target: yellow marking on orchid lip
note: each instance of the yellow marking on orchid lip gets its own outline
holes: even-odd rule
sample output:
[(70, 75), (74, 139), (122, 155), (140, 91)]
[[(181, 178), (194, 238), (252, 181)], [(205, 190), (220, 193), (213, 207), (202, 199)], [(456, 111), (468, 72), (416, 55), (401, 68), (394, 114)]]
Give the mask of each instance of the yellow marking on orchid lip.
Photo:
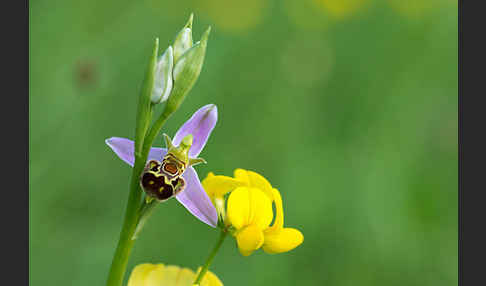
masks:
[(159, 188), (159, 192), (162, 193), (164, 189), (163, 185), (162, 187)]
[(154, 184), (154, 180), (153, 182), (152, 180), (148, 182), (150, 184), (148, 185), (153, 185)]
[(164, 176), (162, 174), (158, 174), (157, 172), (152, 171), (148, 171), (145, 173), (149, 173), (153, 175), (158, 178)]
[(170, 179), (166, 176), (164, 176), (164, 180), (165, 184), (169, 185), (170, 183), (171, 185), (171, 180), (168, 180)]

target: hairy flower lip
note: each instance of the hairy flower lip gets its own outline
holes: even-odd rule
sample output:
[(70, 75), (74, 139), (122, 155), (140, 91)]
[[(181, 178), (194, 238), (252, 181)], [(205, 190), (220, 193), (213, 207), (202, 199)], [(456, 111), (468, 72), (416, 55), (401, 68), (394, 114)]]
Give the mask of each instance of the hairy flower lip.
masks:
[[(176, 195), (176, 199), (192, 214), (205, 223), (213, 227), (217, 227), (218, 215), (210, 199), (204, 190), (197, 173), (190, 165), (182, 175), (186, 182), (186, 186), (185, 190)], [(177, 132), (172, 143), (179, 146), (181, 140), (188, 134), (192, 134), (194, 138), (189, 154), (195, 157), (201, 152), (207, 142), (209, 136), (214, 128), (217, 121), (217, 107), (213, 104), (209, 104), (202, 107), (195, 112), (189, 120), (185, 122)], [(134, 152), (134, 141), (124, 138), (116, 137), (112, 137), (105, 140), (105, 142), (115, 153), (119, 158), (128, 164), (133, 167), (135, 159)], [(156, 160), (160, 161), (167, 152), (166, 148), (151, 147), (147, 160)]]

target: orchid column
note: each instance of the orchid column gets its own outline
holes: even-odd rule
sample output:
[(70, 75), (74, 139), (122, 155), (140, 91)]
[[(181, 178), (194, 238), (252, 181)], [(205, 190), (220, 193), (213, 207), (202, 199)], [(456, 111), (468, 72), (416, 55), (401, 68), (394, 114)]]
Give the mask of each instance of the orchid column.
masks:
[[(158, 57), (158, 39), (156, 39), (147, 70), (139, 99), (136, 121), (135, 136), (134, 142), (127, 139), (114, 137), (106, 140), (107, 144), (113, 149), (118, 156), (133, 167), (129, 189), (129, 194), (124, 221), (119, 240), (113, 259), (106, 286), (118, 286), (122, 284), (128, 260), (137, 234), (150, 214), (152, 209), (159, 204), (160, 199), (149, 196), (142, 200), (143, 192), (141, 186), (142, 174), (148, 174), (151, 165), (147, 165), (148, 159), (160, 164), (168, 150), (160, 148), (152, 148), (153, 142), (167, 120), (178, 108), (194, 85), (200, 73), (204, 60), (210, 28), (205, 31), (200, 41), (194, 44), (192, 40), (192, 25), (193, 15), (177, 36), (173, 44), (166, 49), (162, 56)], [(177, 193), (173, 190), (171, 194), (166, 199), (174, 196), (193, 214), (209, 225), (216, 226), (217, 220), (217, 214), (209, 198), (202, 188), (197, 174), (190, 164), (190, 159), (196, 159), (203, 148), (217, 120), (217, 107), (211, 104), (201, 108), (181, 127), (172, 140), (167, 142), (169, 151), (176, 159), (183, 154), (187, 155), (183, 173), (179, 174), (185, 183), (184, 191)], [(161, 115), (152, 123), (153, 112), (156, 105), (165, 102), (165, 107)]]

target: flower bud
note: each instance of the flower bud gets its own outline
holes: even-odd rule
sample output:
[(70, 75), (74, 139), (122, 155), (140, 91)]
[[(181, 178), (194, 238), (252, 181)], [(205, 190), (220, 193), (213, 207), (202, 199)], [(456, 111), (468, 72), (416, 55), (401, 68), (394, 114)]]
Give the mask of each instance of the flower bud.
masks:
[(155, 74), (154, 85), (152, 91), (151, 98), (151, 103), (156, 104), (163, 102), (167, 100), (172, 90), (173, 82), (172, 72), (173, 70), (173, 50), (170, 45), (160, 58), (157, 64)]
[(175, 64), (173, 71), (174, 85), (172, 94), (169, 98), (167, 104), (167, 108), (172, 111), (175, 111), (182, 102), (195, 83), (198, 78), (204, 62), (208, 38), (211, 28), (209, 27), (203, 35), (200, 42), (198, 42), (183, 54)]
[(188, 21), (184, 27), (179, 33), (176, 37), (176, 38), (174, 42), (174, 63), (176, 63), (183, 54), (189, 49), (193, 46), (192, 33), (192, 29), (193, 15), (192, 12)]

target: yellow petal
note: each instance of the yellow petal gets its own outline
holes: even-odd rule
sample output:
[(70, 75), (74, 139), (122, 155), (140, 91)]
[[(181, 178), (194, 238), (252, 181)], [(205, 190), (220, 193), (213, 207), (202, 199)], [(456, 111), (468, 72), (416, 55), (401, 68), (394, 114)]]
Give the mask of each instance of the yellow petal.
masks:
[(157, 286), (165, 279), (167, 266), (166, 268), (163, 264), (158, 264), (148, 275), (146, 279), (144, 284), (138, 284), (135, 286)]
[(266, 231), (264, 237), (265, 241), (263, 245), (263, 250), (267, 253), (273, 254), (285, 252), (292, 250), (303, 242), (303, 234), (299, 230), (292, 228), (284, 228), (279, 231)]
[[(141, 264), (135, 267), (132, 272), (127, 286), (187, 286), (192, 285), (197, 275), (193, 271), (187, 268), (181, 268), (175, 265), (165, 266), (162, 264), (153, 265), (155, 264), (145, 263), (146, 264)], [(208, 270), (202, 282), (199, 286), (223, 286), (223, 284), (214, 273)], [(198, 274), (201, 268), (199, 267)]]
[[(212, 272), (208, 270), (204, 276), (199, 286), (223, 286), (223, 284), (217, 276)], [(202, 268), (203, 267), (199, 267), (196, 272), (196, 275), (193, 277), (197, 277)], [(193, 284), (189, 284), (187, 285), (191, 285)]]
[(273, 212), (271, 200), (259, 189), (255, 188), (250, 188), (249, 190), (250, 208), (250, 212), (249, 223), (257, 226), (261, 229), (267, 228), (271, 222), (273, 218)]
[(149, 273), (153, 271), (153, 270), (158, 266), (153, 264), (147, 263), (143, 263), (145, 264), (140, 264), (138, 265), (132, 270), (127, 286), (144, 286), (145, 284), (146, 278), (148, 277)]
[(275, 208), (276, 209), (275, 220), (273, 224), (270, 228), (272, 231), (276, 231), (282, 229), (284, 224), (284, 218), (282, 202), (281, 196), (278, 190), (274, 188), (272, 188), (272, 193), (274, 198)]
[(261, 247), (264, 241), (263, 231), (258, 227), (254, 225), (249, 225), (237, 233), (236, 237), (237, 243), (240, 253), (244, 256), (248, 256), (254, 251)]
[(236, 229), (240, 229), (245, 226), (249, 224), (250, 210), (250, 203), (249, 192), (247, 187), (238, 187), (231, 193), (228, 199), (227, 206), (227, 217), (229, 221)]
[(237, 187), (247, 185), (243, 182), (231, 177), (218, 175), (216, 177), (213, 173), (209, 173), (207, 177), (202, 181), (202, 185), (205, 190), (210, 198), (221, 197), (237, 188)]
[(213, 273), (214, 272), (208, 271), (205, 276), (209, 281), (209, 286), (223, 286), (223, 285), (222, 281)]
[(261, 229), (267, 228), (271, 222), (273, 217), (273, 212), (270, 199), (259, 189), (255, 188), (239, 187), (230, 194), (228, 199), (227, 210), (227, 216), (230, 223), (237, 229), (241, 229), (246, 226), (252, 224), (256, 225)]
[(213, 172), (209, 172), (206, 177), (201, 183), (203, 187), (203, 188), (211, 199), (213, 198), (213, 194), (209, 188), (207, 187), (209, 186), (204, 186), (204, 182), (215, 177), (214, 173)]
[(238, 180), (247, 184), (248, 185), (250, 184), (250, 180), (248, 174), (249, 173), (245, 170), (239, 168), (234, 170), (234, 178)]
[(153, 281), (158, 283), (150, 284), (150, 286), (153, 286), (165, 285), (170, 286), (176, 286), (178, 275), (180, 270), (180, 266), (171, 265), (169, 265), (165, 267), (164, 275), (159, 277), (155, 277), (158, 278), (153, 280)]
[(209, 172), (206, 178), (206, 179), (211, 178), (215, 176), (213, 172)]
[(194, 272), (191, 270), (187, 268), (184, 268), (180, 270), (177, 277), (177, 286), (190, 286), (194, 282), (195, 278), (196, 277)]
[(272, 192), (272, 187), (271, 185), (264, 177), (257, 173), (252, 171), (247, 171), (248, 177), (250, 182), (249, 186), (252, 187), (258, 188), (264, 192), (270, 199), (272, 201), (274, 200)]

